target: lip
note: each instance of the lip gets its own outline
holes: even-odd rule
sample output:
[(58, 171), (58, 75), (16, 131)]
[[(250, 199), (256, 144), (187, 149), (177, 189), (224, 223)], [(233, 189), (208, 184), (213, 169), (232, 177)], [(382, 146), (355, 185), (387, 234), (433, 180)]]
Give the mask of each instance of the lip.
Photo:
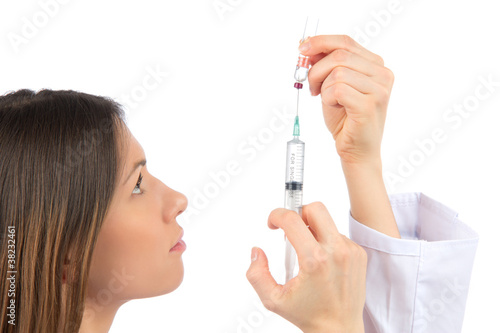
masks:
[(186, 249), (186, 245), (182, 238), (184, 234), (184, 230), (182, 228), (181, 231), (180, 235), (177, 240), (177, 241), (173, 247), (171, 248), (169, 252), (179, 251), (181, 252), (185, 250)]

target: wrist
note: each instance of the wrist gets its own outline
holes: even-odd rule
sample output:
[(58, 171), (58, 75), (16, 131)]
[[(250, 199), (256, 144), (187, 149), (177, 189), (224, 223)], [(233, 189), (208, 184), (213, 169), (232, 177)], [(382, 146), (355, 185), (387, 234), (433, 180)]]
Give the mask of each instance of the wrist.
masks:
[(382, 178), (382, 161), (380, 157), (360, 162), (354, 162), (343, 160), (341, 158), (341, 163), (344, 174), (346, 178), (358, 177), (363, 177), (366, 175), (373, 177)]
[(305, 333), (364, 333), (364, 324), (362, 319), (358, 321), (350, 324), (346, 323), (339, 324), (338, 322), (325, 322), (315, 327), (302, 330)]
[(342, 166), (346, 181), (349, 196), (351, 216), (357, 221), (375, 230), (395, 238), (401, 238), (385, 186), (382, 173), (382, 165), (380, 157), (368, 161), (353, 163), (342, 161)]

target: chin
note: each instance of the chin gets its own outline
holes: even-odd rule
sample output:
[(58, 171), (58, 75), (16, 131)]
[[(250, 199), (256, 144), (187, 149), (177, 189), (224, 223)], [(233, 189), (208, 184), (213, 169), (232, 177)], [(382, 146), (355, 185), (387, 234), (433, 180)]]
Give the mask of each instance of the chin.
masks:
[(184, 274), (184, 269), (182, 261), (181, 261), (179, 266), (175, 268), (175, 272), (171, 272), (168, 277), (165, 281), (166, 283), (165, 288), (162, 292), (161, 295), (167, 294), (172, 292), (178, 288), (181, 284), (183, 280)]
[(150, 272), (148, 274), (141, 276), (141, 281), (136, 283), (130, 290), (135, 292), (131, 293), (129, 299), (140, 299), (161, 296), (172, 292), (178, 288), (183, 281), (184, 271), (182, 260), (169, 265), (168, 268), (164, 268), (162, 272)]

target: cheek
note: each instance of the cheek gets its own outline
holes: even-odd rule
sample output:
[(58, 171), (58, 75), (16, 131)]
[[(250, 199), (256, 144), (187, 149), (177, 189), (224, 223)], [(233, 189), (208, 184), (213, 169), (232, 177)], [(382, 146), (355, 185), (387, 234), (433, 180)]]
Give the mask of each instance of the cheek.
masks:
[(89, 293), (96, 295), (104, 290), (111, 292), (116, 300), (125, 300), (162, 295), (175, 289), (182, 282), (183, 272), (183, 266), (179, 254), (169, 252), (170, 245), (175, 241), (175, 230), (172, 225), (168, 225), (163, 222), (160, 214), (155, 214), (153, 209), (138, 212), (130, 210), (124, 211), (120, 214), (110, 214), (103, 225), (94, 251), (89, 281)]

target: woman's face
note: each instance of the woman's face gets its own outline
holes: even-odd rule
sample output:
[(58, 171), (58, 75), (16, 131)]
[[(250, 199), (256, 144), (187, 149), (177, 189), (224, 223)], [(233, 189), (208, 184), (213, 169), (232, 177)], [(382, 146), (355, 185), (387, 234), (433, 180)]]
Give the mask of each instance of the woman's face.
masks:
[(176, 223), (176, 217), (187, 208), (187, 200), (185, 196), (169, 188), (149, 173), (145, 164), (145, 155), (143, 149), (127, 128), (124, 128), (125, 143), (121, 156), (125, 164), (117, 184), (117, 188), (100, 232), (93, 256), (88, 284), (88, 297), (102, 306), (106, 303), (125, 301), (132, 299), (156, 296), (171, 292), (179, 286), (183, 278), (183, 265), (181, 256), (185, 248), (184, 242), (179, 241), (183, 234), (183, 229)]

